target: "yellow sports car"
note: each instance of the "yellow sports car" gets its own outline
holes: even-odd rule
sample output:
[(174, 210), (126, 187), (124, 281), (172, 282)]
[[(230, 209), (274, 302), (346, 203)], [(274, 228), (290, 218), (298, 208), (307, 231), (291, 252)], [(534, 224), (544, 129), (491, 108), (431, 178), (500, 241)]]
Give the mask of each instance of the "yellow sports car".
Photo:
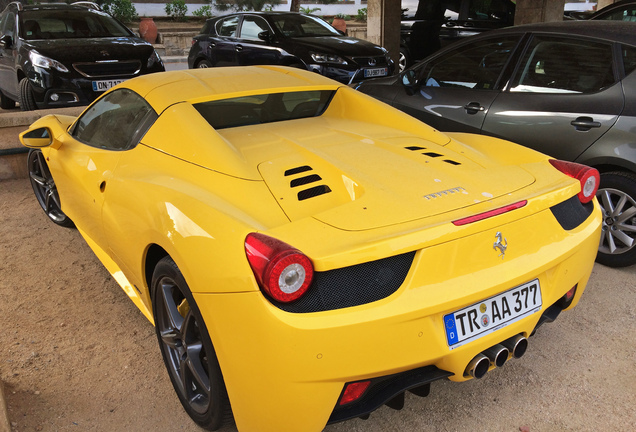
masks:
[(169, 376), (186, 411), (202, 427), (213, 430), (233, 417), (240, 431), (320, 431), (329, 423), (367, 415), (383, 404), (400, 409), (406, 391), (425, 396), (434, 380), (447, 378), (457, 382), (479, 377), (523, 354), (535, 329), (578, 302), (590, 276), (599, 241), (602, 215), (594, 198), (599, 179), (596, 169), (551, 159), (539, 153), (495, 138), (466, 134), (444, 134), (368, 96), (316, 74), (291, 68), (264, 67), (203, 69), (154, 74), (129, 80), (108, 91), (76, 118), (56, 114), (42, 118), (21, 135), (21, 142), (30, 149), (28, 167), (35, 194), (49, 218), (59, 225), (76, 226), (101, 261), (146, 317), (153, 322)]

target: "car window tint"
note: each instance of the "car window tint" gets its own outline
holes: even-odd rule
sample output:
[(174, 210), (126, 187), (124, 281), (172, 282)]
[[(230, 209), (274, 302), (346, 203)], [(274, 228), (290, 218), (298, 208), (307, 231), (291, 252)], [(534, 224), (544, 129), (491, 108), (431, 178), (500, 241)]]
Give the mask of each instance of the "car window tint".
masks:
[(283, 14), (279, 15), (274, 15), (271, 17), (277, 30), (288, 37), (330, 36), (340, 36), (340, 33), (320, 18), (317, 18), (305, 15), (287, 14)]
[(260, 40), (257, 35), (262, 32), (270, 29), (267, 23), (263, 18), (256, 16), (245, 16), (241, 25), (240, 38), (244, 39), (253, 40)]
[(597, 18), (597, 19), (608, 20), (623, 21), (636, 22), (636, 6), (625, 6), (624, 8), (617, 10)]
[(233, 16), (221, 20), (217, 22), (216, 27), (217, 34), (220, 36), (235, 37), (238, 24), (239, 18), (238, 16)]
[(12, 37), (14, 36), (15, 28), (15, 14), (12, 12), (8, 12), (3, 18), (0, 24), (1, 35), (8, 35)]
[(29, 10), (22, 13), (23, 26), (20, 34), (25, 40), (43, 39), (62, 39), (85, 38), (114, 37), (128, 37), (132, 34), (122, 25), (107, 14), (91, 10)]
[(99, 100), (83, 113), (76, 123), (72, 135), (78, 140), (88, 145), (99, 148), (113, 150), (126, 150), (136, 145), (158, 116), (144, 99), (133, 91), (126, 89), (119, 89), (110, 93)]
[(481, 41), (463, 46), (447, 53), (425, 64), (418, 74), (419, 81), (425, 86), (448, 87), (456, 87), (476, 89), (493, 89), (520, 37), (506, 37)]
[(598, 91), (614, 83), (615, 79), (612, 67), (612, 48), (610, 44), (565, 38), (558, 38), (546, 36), (535, 36), (528, 48), (510, 88), (511, 92), (570, 93), (590, 93)]
[(636, 69), (636, 48), (629, 46), (622, 46), (622, 50), (623, 60), (625, 75), (628, 75)]
[(335, 92), (330, 90), (320, 91), (308, 91), (259, 95), (242, 97), (199, 103), (194, 105), (195, 109), (206, 119), (210, 125), (216, 129), (220, 129), (303, 118), (319, 116), (324, 112)]

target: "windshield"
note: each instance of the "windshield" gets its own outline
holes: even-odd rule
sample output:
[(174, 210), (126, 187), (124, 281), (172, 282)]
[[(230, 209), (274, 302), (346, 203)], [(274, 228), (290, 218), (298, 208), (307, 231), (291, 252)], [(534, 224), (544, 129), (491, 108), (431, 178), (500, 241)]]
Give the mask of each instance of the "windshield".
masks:
[(21, 37), (26, 40), (47, 39), (66, 39), (112, 37), (128, 37), (132, 35), (128, 29), (107, 14), (92, 10), (67, 10), (36, 9), (21, 12)]
[(305, 15), (297, 14), (283, 14), (281, 15), (275, 15), (271, 17), (277, 30), (286, 36), (291, 37), (328, 36), (341, 36), (341, 34), (327, 23), (321, 19)]

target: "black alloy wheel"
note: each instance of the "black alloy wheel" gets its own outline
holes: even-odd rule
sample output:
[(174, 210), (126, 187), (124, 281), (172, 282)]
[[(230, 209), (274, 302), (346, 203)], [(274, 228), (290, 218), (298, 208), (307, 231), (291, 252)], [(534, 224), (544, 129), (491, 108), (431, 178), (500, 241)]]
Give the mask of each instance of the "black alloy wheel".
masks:
[(636, 263), (636, 175), (625, 172), (611, 172), (601, 174), (600, 187), (596, 195), (603, 213), (603, 221), (601, 238), (596, 262), (612, 267), (622, 267), (631, 265)]
[(27, 77), (20, 79), (19, 88), (19, 102), (21, 110), (25, 111), (29, 111), (36, 110), (37, 107), (33, 93), (33, 90), (29, 81)]
[(27, 163), (29, 177), (36, 197), (38, 202), (50, 220), (59, 225), (65, 227), (73, 227), (74, 223), (61, 209), (61, 205), (60, 200), (55, 183), (49, 169), (41, 150), (31, 149), (28, 154)]
[(232, 418), (231, 410), (227, 393), (218, 361), (202, 317), (185, 280), (177, 266), (170, 257), (164, 257), (157, 265), (154, 271), (152, 280), (153, 308), (156, 332), (164, 362), (175, 390), (185, 410), (196, 423), (207, 430), (216, 430)]

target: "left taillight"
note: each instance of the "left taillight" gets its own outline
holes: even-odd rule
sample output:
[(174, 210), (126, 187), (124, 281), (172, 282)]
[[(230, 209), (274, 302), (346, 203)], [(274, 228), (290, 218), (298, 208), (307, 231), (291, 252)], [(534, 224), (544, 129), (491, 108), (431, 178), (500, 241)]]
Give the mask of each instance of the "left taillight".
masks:
[(589, 203), (594, 197), (598, 189), (600, 182), (600, 174), (596, 169), (580, 164), (572, 162), (551, 159), (549, 162), (558, 170), (567, 175), (578, 180), (581, 185), (581, 190), (578, 195), (579, 200), (583, 203)]
[(245, 248), (248, 261), (262, 290), (274, 300), (287, 303), (296, 300), (306, 293), (312, 282), (314, 270), (311, 260), (297, 249), (281, 241), (259, 233), (249, 233), (245, 240)]

